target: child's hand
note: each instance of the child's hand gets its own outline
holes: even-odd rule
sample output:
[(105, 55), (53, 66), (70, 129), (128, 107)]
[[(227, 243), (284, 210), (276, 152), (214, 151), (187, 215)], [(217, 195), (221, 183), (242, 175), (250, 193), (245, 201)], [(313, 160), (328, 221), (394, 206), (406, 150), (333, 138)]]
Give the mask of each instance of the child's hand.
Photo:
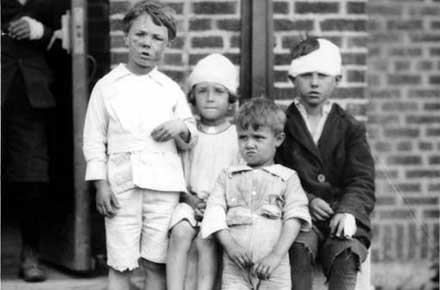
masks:
[(197, 203), (194, 209), (195, 213), (195, 218), (197, 221), (201, 221), (203, 218), (206, 207), (206, 202), (201, 199), (200, 198), (200, 202)]
[(258, 277), (259, 279), (264, 280), (270, 279), (271, 276), (273, 272), (280, 264), (282, 260), (282, 257), (278, 255), (274, 254), (269, 254), (269, 255), (261, 259), (254, 264), (252, 268), (252, 273)]
[(119, 203), (116, 198), (113, 192), (112, 192), (108, 183), (106, 180), (100, 180), (95, 182), (97, 191), (96, 194), (96, 207), (98, 212), (103, 215), (110, 218), (114, 216), (116, 212), (120, 207)]
[(252, 262), (250, 258), (247, 253), (246, 249), (236, 243), (233, 243), (235, 244), (225, 247), (225, 250), (227, 254), (230, 258), (240, 269), (244, 270), (252, 265)]
[(334, 213), (332, 209), (328, 203), (322, 199), (320, 198), (314, 198), (309, 204), (310, 213), (312, 217), (313, 220), (323, 221), (331, 217)]
[(14, 21), (12, 21), (9, 25), (8, 30), (9, 34), (11, 37), (19, 40), (26, 39), (30, 39), (30, 26), (28, 22), (22, 18), (19, 19)]
[(151, 133), (152, 138), (156, 141), (161, 142), (165, 142), (177, 137), (181, 134), (189, 133), (188, 129), (185, 123), (181, 120), (172, 120), (163, 123), (155, 128)]
[[(346, 214), (342, 213), (336, 213), (332, 218), (329, 225), (330, 227), (330, 234), (331, 236), (335, 236), (339, 238), (351, 238), (351, 237), (356, 231), (356, 225), (355, 220), (351, 225), (351, 232), (346, 234), (345, 230), (345, 226), (347, 222), (347, 218)], [(354, 220), (354, 217), (352, 217), (353, 219)]]

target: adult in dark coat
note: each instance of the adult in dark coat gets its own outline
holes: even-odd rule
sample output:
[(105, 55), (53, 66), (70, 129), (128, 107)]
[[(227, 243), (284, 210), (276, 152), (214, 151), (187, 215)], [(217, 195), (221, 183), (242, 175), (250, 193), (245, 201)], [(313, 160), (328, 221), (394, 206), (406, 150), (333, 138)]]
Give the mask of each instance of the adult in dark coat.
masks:
[(39, 231), (42, 206), (41, 202), (47, 193), (49, 180), (48, 125), (48, 117), (51, 109), (55, 107), (55, 100), (50, 90), (50, 85), (52, 81), (52, 72), (46, 60), (47, 47), (53, 34), (53, 29), (51, 1), (43, 0), (1, 0), (1, 27), (2, 31), (1, 44), (1, 90), (2, 128), (1, 132), (2, 144), (2, 193), (11, 197), (19, 206), (20, 223), (22, 235), (22, 247), (20, 273), (26, 281), (40, 281), (45, 279), (45, 274), (38, 261)]
[(276, 161), (297, 171), (303, 187), (308, 194), (310, 211), (314, 222), (313, 231), (306, 233), (300, 233), (290, 252), (290, 259), (292, 266), (292, 289), (308, 290), (312, 288), (313, 260), (318, 257), (329, 282), (329, 289), (354, 289), (360, 263), (365, 260), (371, 237), (370, 215), (375, 204), (374, 163), (367, 141), (365, 126), (346, 112), (338, 105), (327, 100), (333, 93), (340, 79), (341, 68), (340, 50), (332, 43), (323, 39), (309, 38), (298, 45), (293, 51), (294, 56), (289, 74), (298, 96), (287, 110), (286, 139), (277, 152)]

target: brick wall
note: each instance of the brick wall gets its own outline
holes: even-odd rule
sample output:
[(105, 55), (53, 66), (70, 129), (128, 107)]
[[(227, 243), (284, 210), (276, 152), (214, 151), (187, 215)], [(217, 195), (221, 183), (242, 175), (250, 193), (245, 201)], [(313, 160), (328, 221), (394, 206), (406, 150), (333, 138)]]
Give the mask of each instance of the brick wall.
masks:
[(368, 126), (371, 143), (376, 158), (377, 170), (377, 206), (375, 214), (373, 261), (382, 262), (411, 263), (411, 261), (438, 260), (440, 171), (440, 30), (439, 22), (440, 1), (412, 1), (370, 0), (368, 4), (369, 26), (368, 82), (370, 103), (368, 118)]
[[(395, 280), (406, 281), (404, 277), (430, 275), (426, 270), (433, 258), (438, 256), (439, 223), (440, 161), (440, 42), (440, 0), (323, 0), (319, 1), (295, 0), (273, 0), (274, 26), (274, 66), (275, 96), (279, 103), (287, 104), (293, 95), (292, 85), (288, 82), (287, 72), (290, 61), (290, 48), (306, 33), (329, 38), (341, 47), (344, 65), (342, 82), (335, 99), (359, 119), (367, 122), (370, 143), (377, 163), (377, 206), (373, 217), (374, 237), (372, 248), (373, 273), (378, 285), (386, 285), (392, 278), (382, 275), (397, 272)], [(161, 69), (182, 84), (185, 77), (197, 60), (211, 52), (222, 52), (238, 65), (240, 56), (240, 0), (165, 0), (177, 11), (178, 27), (178, 36), (166, 53)], [(120, 23), (124, 12), (133, 1), (123, 0), (109, 0), (111, 65), (126, 61), (127, 49), (124, 44)], [(408, 271), (401, 271), (404, 263)]]

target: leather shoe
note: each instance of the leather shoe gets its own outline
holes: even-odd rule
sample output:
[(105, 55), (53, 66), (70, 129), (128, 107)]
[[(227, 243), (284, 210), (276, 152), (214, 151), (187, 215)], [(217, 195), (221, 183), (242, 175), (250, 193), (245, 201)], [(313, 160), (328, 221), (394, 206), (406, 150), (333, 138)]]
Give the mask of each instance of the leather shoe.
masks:
[(19, 276), (24, 280), (28, 282), (39, 282), (44, 281), (47, 279), (45, 271), (42, 268), (37, 261), (27, 261), (22, 263), (20, 267)]

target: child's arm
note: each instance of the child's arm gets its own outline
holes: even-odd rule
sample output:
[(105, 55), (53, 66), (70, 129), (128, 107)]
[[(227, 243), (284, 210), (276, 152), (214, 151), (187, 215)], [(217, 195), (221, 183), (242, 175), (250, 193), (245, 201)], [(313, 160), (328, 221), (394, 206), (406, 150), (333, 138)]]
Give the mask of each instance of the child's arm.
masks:
[(116, 198), (115, 194), (111, 190), (107, 180), (94, 180), (94, 184), (96, 188), (96, 207), (98, 212), (103, 215), (107, 217), (113, 217), (116, 213), (116, 212), (120, 207), (119, 203)]
[(247, 253), (247, 250), (237, 243), (234, 239), (230, 233), (228, 229), (224, 229), (216, 232), (216, 236), (219, 242), (222, 246), (225, 251), (232, 261), (238, 265), (242, 270), (250, 266), (252, 262), (250, 258)]
[(300, 230), (301, 226), (301, 221), (296, 218), (292, 218), (285, 221), (283, 225), (281, 234), (279, 240), (270, 254), (255, 263), (252, 268), (253, 273), (259, 278), (263, 280), (269, 279), (274, 270), (278, 267), (284, 257), (286, 256), (289, 249), (296, 238)]

